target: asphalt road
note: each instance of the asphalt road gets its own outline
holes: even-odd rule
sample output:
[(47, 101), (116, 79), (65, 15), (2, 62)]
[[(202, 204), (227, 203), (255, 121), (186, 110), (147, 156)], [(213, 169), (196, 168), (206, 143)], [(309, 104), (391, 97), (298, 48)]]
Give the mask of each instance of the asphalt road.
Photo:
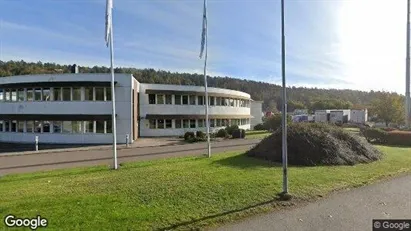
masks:
[[(104, 165), (102, 164), (112, 165), (113, 161), (113, 153), (111, 149), (105, 149), (97, 150), (80, 151), (58, 152), (39, 153), (24, 155), (0, 155), (0, 175), (15, 173), (29, 172), (83, 166)], [(195, 144), (175, 145), (171, 146), (131, 148), (118, 150), (118, 163), (132, 161), (158, 159), (181, 156), (189, 156), (206, 154), (207, 143), (193, 143)], [(231, 140), (212, 143), (212, 153), (217, 153), (227, 151), (246, 150), (259, 143), (260, 139), (244, 139), (242, 140)]]
[(232, 224), (218, 228), (217, 230), (224, 231), (234, 230), (236, 231), (247, 230), (260, 231), (264, 230), (277, 231), (320, 231), (324, 230), (343, 231), (363, 231), (372, 230), (372, 219), (411, 219), (411, 175), (408, 175), (387, 181), (347, 191), (336, 193), (325, 199), (304, 206), (282, 211), (278, 211), (254, 217)]

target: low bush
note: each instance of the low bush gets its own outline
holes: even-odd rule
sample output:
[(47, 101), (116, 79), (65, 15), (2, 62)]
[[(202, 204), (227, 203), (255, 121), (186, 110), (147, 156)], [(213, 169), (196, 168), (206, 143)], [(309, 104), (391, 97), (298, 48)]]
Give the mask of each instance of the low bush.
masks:
[(197, 131), (196, 133), (196, 137), (201, 138), (206, 138), (206, 137), (205, 133), (201, 131)]
[(397, 131), (391, 131), (387, 133), (386, 142), (387, 144), (391, 145), (410, 146), (411, 146), (411, 132), (409, 131), (401, 131), (395, 130)]
[(246, 136), (246, 131), (243, 129), (241, 129), (241, 138), (245, 138)]
[[(265, 121), (263, 125), (265, 129), (265, 130), (274, 131), (280, 128), (282, 123), (282, 115), (280, 114), (276, 114), (268, 118)], [(292, 119), (290, 115), (287, 115), (287, 124), (290, 124), (292, 121)]]
[(218, 131), (216, 135), (215, 135), (216, 137), (225, 138), (229, 137), (229, 135), (226, 129), (221, 129), (219, 130)]
[(265, 130), (265, 128), (263, 124), (261, 123), (259, 124), (258, 124), (254, 126), (254, 130)]
[(387, 132), (381, 129), (377, 128), (371, 128), (365, 127), (360, 129), (361, 134), (365, 137), (368, 142), (374, 143), (383, 144), (387, 143)]
[(380, 128), (383, 130), (387, 132), (398, 130), (395, 128), (388, 127), (386, 128)]
[(228, 135), (232, 135), (234, 130), (238, 130), (239, 129), (238, 125), (231, 125), (233, 126), (228, 126), (224, 129), (227, 131)]
[[(359, 163), (367, 163), (381, 159), (383, 154), (375, 147), (357, 135), (345, 131), (341, 128), (335, 126), (331, 126), (327, 124), (313, 123), (292, 123), (288, 128), (288, 161), (290, 165), (301, 165), (305, 166), (324, 165), (353, 165)], [(279, 128), (273, 134), (267, 137), (245, 154), (254, 157), (278, 162), (282, 162), (282, 134)]]
[(232, 138), (235, 139), (241, 138), (242, 133), (240, 129), (235, 129), (237, 130), (233, 130), (232, 134)]
[(184, 136), (184, 140), (188, 141), (189, 140), (193, 138), (195, 138), (195, 136), (194, 132), (186, 132)]

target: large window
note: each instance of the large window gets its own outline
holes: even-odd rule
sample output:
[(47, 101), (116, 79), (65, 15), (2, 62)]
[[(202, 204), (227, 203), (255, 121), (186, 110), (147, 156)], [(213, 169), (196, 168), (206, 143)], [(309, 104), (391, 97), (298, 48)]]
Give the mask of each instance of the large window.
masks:
[[(73, 90), (73, 99), (71, 100), (76, 101), (81, 101), (81, 88), (79, 87), (74, 87)], [(74, 129), (73, 132), (75, 132)]]
[(189, 96), (190, 105), (196, 105), (196, 96), (192, 95)]
[(104, 101), (104, 88), (102, 87), (96, 87), (95, 90), (95, 100), (98, 101)]
[(188, 105), (188, 95), (183, 95), (182, 98), (182, 104), (184, 105)]
[(18, 89), (18, 91), (17, 95), (18, 101), (24, 101), (25, 99), (24, 89)]
[(62, 92), (61, 88), (54, 88), (53, 91), (53, 96), (55, 101), (62, 101)]
[(198, 105), (204, 105), (204, 96), (198, 96)]
[(229, 99), (230, 105), (230, 106), (234, 107), (234, 99)]
[(157, 98), (157, 104), (164, 104), (164, 95), (158, 95), (156, 96)]
[(198, 121), (198, 127), (200, 128), (205, 127), (204, 122), (206, 120), (200, 119)]
[(168, 104), (172, 104), (172, 95), (165, 95), (165, 103)]
[(209, 105), (212, 106), (216, 105), (215, 104), (215, 100), (214, 102), (215, 98), (216, 97), (212, 97), (208, 98), (210, 99)]
[(4, 90), (2, 89), (0, 89), (0, 101), (3, 101), (4, 99)]
[(34, 132), (37, 133), (41, 133), (42, 129), (42, 122), (37, 120), (35, 121), (34, 122)]
[(164, 129), (164, 124), (165, 126), (164, 121), (164, 119), (158, 119), (157, 122), (157, 128), (160, 129)]
[(62, 88), (62, 97), (63, 101), (71, 101), (71, 88)]
[(96, 121), (96, 133), (103, 133), (105, 132), (104, 125), (105, 124), (104, 121)]
[(3, 121), (0, 120), (0, 132), (3, 132), (3, 128), (4, 126)]
[(62, 132), (65, 133), (71, 133), (72, 131), (72, 122), (70, 121), (63, 121)]
[(197, 120), (194, 119), (190, 120), (190, 128), (196, 128), (196, 121)]
[(94, 99), (93, 87), (85, 87), (85, 100), (88, 101), (93, 101)]
[(53, 133), (61, 133), (62, 131), (62, 121), (54, 121), (53, 124)]
[(216, 119), (216, 125), (217, 127), (221, 127), (222, 126), (221, 123), (222, 125), (222, 120), (220, 119)]
[(28, 133), (32, 133), (33, 131), (34, 124), (33, 121), (26, 121), (26, 132)]
[(210, 127), (215, 127), (215, 120), (214, 119), (210, 119)]
[(83, 129), (82, 128), (82, 121), (72, 121), (72, 133), (82, 133)]
[(5, 99), (6, 101), (10, 101), (11, 99), (11, 90), (9, 89), (5, 89)]
[(170, 119), (166, 120), (165, 121), (165, 128), (168, 128), (166, 129), (171, 128), (172, 128), (172, 120), (168, 120)]
[(217, 106), (221, 106), (222, 104), (222, 98), (220, 97), (216, 97), (216, 104)]
[(112, 122), (113, 121), (110, 120), (106, 121), (106, 133), (110, 133), (111, 135), (112, 131)]
[(84, 125), (85, 133), (93, 133), (94, 131), (94, 121), (84, 121)]
[(12, 89), (11, 92), (11, 101), (16, 102), (17, 100), (17, 89)]
[(150, 119), (149, 122), (149, 128), (152, 129), (156, 129), (156, 120), (154, 119)]
[(43, 121), (42, 125), (43, 123), (43, 133), (50, 133), (50, 123), (51, 125), (50, 121)]
[(45, 101), (50, 101), (50, 88), (43, 88), (42, 93), (42, 100)]
[(11, 120), (11, 132), (17, 132), (17, 121), (13, 120), (12, 122)]
[(175, 128), (178, 129), (182, 127), (181, 120), (180, 119), (176, 119), (175, 122)]
[(5, 122), (4, 120), (4, 128), (5, 126), (4, 130), (5, 132), (9, 132), (10, 130), (10, 121), (6, 120)]
[(156, 95), (154, 94), (149, 94), (149, 104), (155, 104), (156, 102)]
[(37, 101), (41, 101), (42, 99), (42, 93), (41, 95), (42, 91), (41, 88), (35, 88), (34, 91), (34, 100)]
[(177, 105), (181, 105), (181, 95), (175, 95), (175, 104)]
[(227, 98), (222, 98), (224, 99), (223, 106), (229, 106), (229, 99)]
[(185, 119), (183, 121), (183, 128), (189, 128), (189, 120)]
[(112, 96), (111, 92), (112, 94), (111, 90), (111, 86), (110, 88), (107, 87), (105, 88), (106, 92), (106, 101), (111, 101), (112, 99), (111, 94)]

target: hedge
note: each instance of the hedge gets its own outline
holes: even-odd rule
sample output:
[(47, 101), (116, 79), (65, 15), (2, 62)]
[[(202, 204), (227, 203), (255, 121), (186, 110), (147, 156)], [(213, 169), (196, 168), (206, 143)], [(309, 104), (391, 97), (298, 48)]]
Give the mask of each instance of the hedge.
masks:
[(388, 132), (387, 139), (387, 144), (391, 145), (410, 146), (411, 146), (411, 132), (409, 131), (399, 131), (398, 130), (394, 131)]
[(369, 142), (380, 144), (395, 145), (407, 146), (411, 146), (411, 131), (401, 131), (397, 130), (385, 131), (383, 129), (375, 128), (363, 128), (362, 127), (361, 132), (367, 140)]

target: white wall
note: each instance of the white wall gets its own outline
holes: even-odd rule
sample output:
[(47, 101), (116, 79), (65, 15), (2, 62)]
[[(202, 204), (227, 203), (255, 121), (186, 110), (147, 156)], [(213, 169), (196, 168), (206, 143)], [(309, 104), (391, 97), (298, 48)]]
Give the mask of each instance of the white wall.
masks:
[(255, 125), (262, 123), (262, 101), (252, 101), (251, 104), (250, 111), (252, 117), (254, 117), (250, 119), (250, 128), (253, 129)]
[[(42, 114), (63, 115), (105, 115), (112, 115), (112, 106), (111, 101), (42, 101), (37, 102), (0, 102), (0, 114), (38, 114), (40, 117)], [(132, 75), (126, 74), (115, 74), (115, 80), (117, 83), (115, 89), (117, 137), (118, 143), (125, 143), (126, 133), (131, 135), (132, 113), (131, 103), (132, 97)], [(54, 143), (112, 143), (112, 134), (61, 134), (45, 133), (41, 134), (0, 132), (0, 141), (11, 142), (31, 142), (37, 134), (41, 142)], [(1, 84), (18, 83), (26, 84), (40, 82), (60, 82), (73, 81), (80, 82), (84, 81), (103, 82), (111, 82), (111, 74), (49, 74), (47, 75), (33, 75), (6, 77), (0, 78), (0, 88), (2, 88)]]

